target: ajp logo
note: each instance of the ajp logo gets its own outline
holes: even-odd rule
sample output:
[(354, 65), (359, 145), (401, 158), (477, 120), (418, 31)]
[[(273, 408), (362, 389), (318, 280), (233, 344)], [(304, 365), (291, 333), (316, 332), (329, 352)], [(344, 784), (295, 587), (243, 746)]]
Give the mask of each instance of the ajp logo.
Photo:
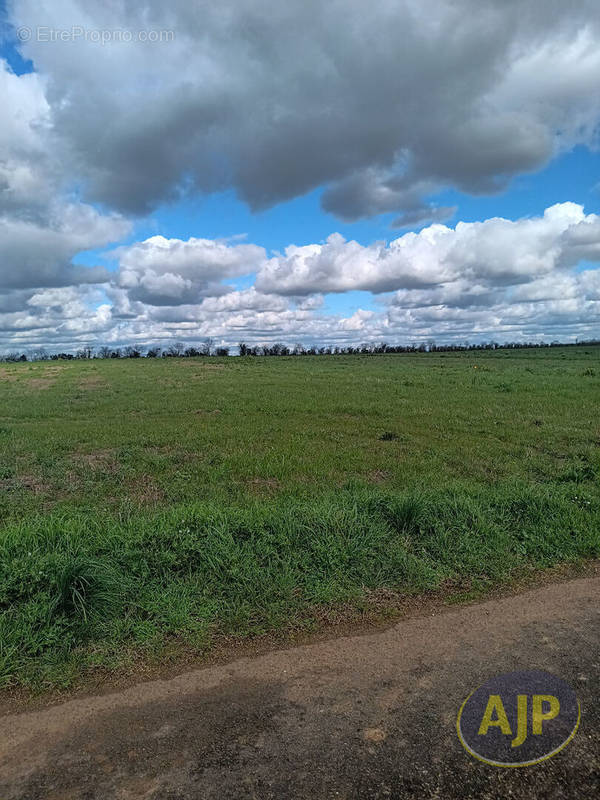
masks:
[(524, 671), (499, 675), (489, 680), (470, 694), (463, 703), (458, 714), (456, 726), (460, 741), (471, 755), (489, 764), (505, 767), (517, 767), (535, 764), (551, 757), (564, 748), (574, 737), (580, 722), (580, 707), (575, 693), (569, 685), (559, 678), (543, 671)]

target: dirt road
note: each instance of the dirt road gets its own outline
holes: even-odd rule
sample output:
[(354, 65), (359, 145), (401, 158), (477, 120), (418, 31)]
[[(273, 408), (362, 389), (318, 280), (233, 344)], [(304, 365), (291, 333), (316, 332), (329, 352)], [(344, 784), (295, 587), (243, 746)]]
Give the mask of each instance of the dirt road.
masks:
[[(4, 716), (0, 721), (0, 800), (146, 800), (318, 798), (478, 798), (597, 798), (600, 794), (599, 680), (600, 676), (600, 578), (592, 577), (544, 587), (520, 595), (404, 621), (385, 631), (308, 645), (193, 671), (175, 678), (142, 684), (116, 693), (77, 699), (39, 711)], [(513, 670), (541, 668), (562, 677), (575, 688), (582, 706), (582, 723), (574, 741), (553, 759), (529, 768), (503, 769), (482, 764), (468, 755), (459, 744), (454, 727), (458, 707), (470, 691), (492, 675)]]

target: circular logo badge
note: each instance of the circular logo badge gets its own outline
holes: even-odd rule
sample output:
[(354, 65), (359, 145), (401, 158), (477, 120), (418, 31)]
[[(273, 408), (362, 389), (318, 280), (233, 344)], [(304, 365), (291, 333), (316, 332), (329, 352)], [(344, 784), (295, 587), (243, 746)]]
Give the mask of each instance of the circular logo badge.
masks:
[(456, 725), (458, 736), (466, 751), (485, 763), (505, 767), (529, 766), (549, 758), (564, 748), (574, 737), (580, 722), (580, 706), (573, 689), (560, 678), (542, 671), (524, 671), (504, 674), (492, 678), (471, 693), (463, 703), (458, 714)]

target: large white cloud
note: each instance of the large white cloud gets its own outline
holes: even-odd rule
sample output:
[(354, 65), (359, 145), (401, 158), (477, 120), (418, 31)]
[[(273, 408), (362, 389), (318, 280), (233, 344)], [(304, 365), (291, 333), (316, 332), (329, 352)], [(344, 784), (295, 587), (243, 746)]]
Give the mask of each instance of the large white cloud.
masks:
[(354, 241), (346, 241), (340, 234), (332, 234), (325, 243), (286, 248), (285, 252), (270, 259), (258, 273), (256, 285), (260, 291), (296, 295), (318, 292), (345, 292), (351, 290), (366, 290), (377, 292), (453, 285), (459, 280), (467, 283), (475, 293), (482, 287), (527, 282), (571, 266), (581, 260), (600, 257), (600, 217), (592, 214), (586, 216), (582, 206), (568, 202), (549, 207), (541, 217), (513, 221), (501, 218), (472, 223), (458, 223), (454, 229), (437, 223), (416, 233), (408, 233), (390, 242), (363, 246)]
[(252, 244), (236, 244), (192, 237), (186, 241), (178, 239), (168, 239), (162, 236), (154, 236), (144, 241), (117, 249), (114, 254), (119, 258), (120, 269), (118, 283), (121, 288), (127, 289), (131, 298), (155, 305), (165, 305), (195, 302), (205, 295), (222, 294), (228, 289), (220, 282), (224, 279), (254, 273), (265, 260), (265, 249)]
[(47, 137), (51, 127), (50, 108), (45, 95), (45, 82), (41, 76), (34, 73), (18, 76), (11, 71), (4, 60), (0, 59), (0, 96), (2, 103), (2, 123), (0, 127), (0, 213), (19, 211), (24, 207), (37, 208), (47, 202), (51, 191), (50, 168)]

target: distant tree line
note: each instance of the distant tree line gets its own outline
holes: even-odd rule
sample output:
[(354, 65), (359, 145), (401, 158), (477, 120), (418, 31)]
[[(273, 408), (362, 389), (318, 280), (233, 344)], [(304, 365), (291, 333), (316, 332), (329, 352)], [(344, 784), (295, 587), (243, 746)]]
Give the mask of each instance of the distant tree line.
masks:
[(432, 340), (418, 344), (400, 345), (391, 345), (384, 342), (376, 344), (369, 343), (356, 346), (306, 346), (299, 344), (289, 347), (278, 342), (272, 345), (250, 346), (242, 342), (238, 343), (239, 355), (244, 356), (284, 356), (325, 355), (355, 355), (407, 353), (478, 351), (485, 350), (561, 347), (600, 344), (600, 340), (578, 341), (574, 343), (562, 343), (555, 341), (550, 343), (530, 342), (508, 342), (501, 344), (496, 342), (439, 344)]
[[(566, 343), (555, 341), (549, 342), (506, 342), (502, 344), (496, 342), (437, 344), (433, 339), (419, 344), (399, 345), (391, 345), (384, 342), (377, 344), (364, 344), (357, 346), (324, 346), (296, 344), (291, 347), (280, 342), (269, 345), (251, 345), (241, 342), (237, 346), (239, 355), (243, 357), (270, 356), (368, 355), (375, 354), (453, 352), (511, 349), (567, 347), (600, 345), (600, 338)], [(74, 352), (58, 352), (50, 353), (43, 347), (28, 353), (12, 352), (0, 357), (0, 361), (11, 362), (100, 359), (147, 358), (175, 358), (226, 357), (230, 355), (231, 348), (226, 346), (214, 346), (213, 339), (208, 339), (199, 346), (188, 346), (180, 342), (173, 343), (166, 347), (158, 346), (141, 347), (130, 345), (119, 347), (104, 345), (97, 348), (85, 347)]]

